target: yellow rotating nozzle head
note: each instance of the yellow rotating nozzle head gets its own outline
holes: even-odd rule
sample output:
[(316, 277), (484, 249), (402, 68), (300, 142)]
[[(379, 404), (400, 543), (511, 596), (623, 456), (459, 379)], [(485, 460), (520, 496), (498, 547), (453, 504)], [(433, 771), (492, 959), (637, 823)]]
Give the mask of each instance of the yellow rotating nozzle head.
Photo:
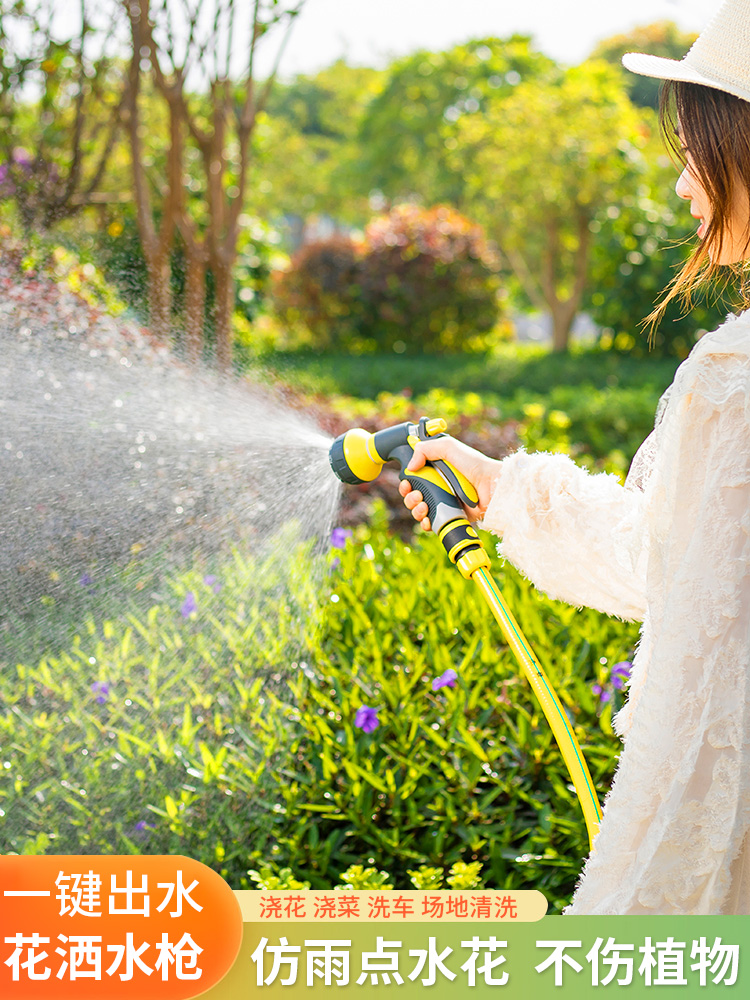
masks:
[(354, 485), (370, 482), (377, 478), (382, 470), (384, 462), (374, 449), (373, 441), (374, 435), (361, 428), (354, 428), (336, 438), (329, 451), (329, 459), (333, 471), (341, 481)]

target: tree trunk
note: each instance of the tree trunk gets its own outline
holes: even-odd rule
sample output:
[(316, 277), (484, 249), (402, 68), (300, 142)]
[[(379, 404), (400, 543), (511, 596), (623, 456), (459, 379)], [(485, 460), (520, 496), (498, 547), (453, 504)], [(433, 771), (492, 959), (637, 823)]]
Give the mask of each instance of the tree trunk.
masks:
[(183, 153), (182, 124), (177, 114), (178, 107), (173, 101), (170, 105), (170, 144), (167, 156), (167, 190), (158, 232), (156, 228), (145, 164), (139, 106), (141, 83), (141, 60), (148, 38), (149, 3), (144, 0), (143, 7), (127, 6), (132, 35), (133, 49), (129, 66), (127, 91), (123, 100), (123, 118), (126, 124), (130, 142), (133, 190), (138, 230), (147, 268), (149, 328), (160, 341), (167, 342), (171, 334), (171, 253), (176, 216), (182, 195), (181, 176)]
[(155, 254), (146, 254), (149, 313), (149, 328), (151, 332), (160, 342), (168, 343), (171, 333), (171, 308), (172, 300), (170, 280), (171, 276), (169, 253), (160, 252)]
[(234, 291), (232, 276), (232, 268), (223, 261), (213, 259), (212, 265), (215, 281), (215, 289), (216, 297), (214, 309), (216, 344), (216, 355), (218, 367), (222, 372), (227, 373), (231, 370), (232, 362), (232, 323)]
[(205, 280), (206, 275), (205, 256), (201, 247), (192, 247), (188, 244), (186, 252), (185, 331), (187, 360), (194, 365), (199, 364), (203, 352), (206, 285)]
[(552, 346), (554, 352), (563, 352), (567, 351), (570, 333), (575, 315), (575, 309), (570, 309), (570, 299), (567, 302), (554, 304), (551, 309), (552, 327)]
[(558, 282), (557, 269), (559, 262), (560, 235), (552, 218), (547, 222), (547, 245), (542, 267), (541, 284), (544, 297), (551, 314), (553, 327), (553, 351), (559, 353), (567, 351), (572, 326), (581, 304), (586, 281), (590, 240), (590, 232), (588, 228), (588, 217), (582, 209), (578, 214), (577, 225), (578, 244), (573, 259), (573, 269), (574, 279), (572, 292), (567, 299), (560, 299), (557, 292)]

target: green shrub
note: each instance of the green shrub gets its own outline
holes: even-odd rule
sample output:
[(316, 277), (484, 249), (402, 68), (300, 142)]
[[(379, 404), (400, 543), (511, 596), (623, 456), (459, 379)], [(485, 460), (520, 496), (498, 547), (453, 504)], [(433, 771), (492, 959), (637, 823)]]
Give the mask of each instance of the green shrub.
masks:
[(480, 227), (447, 206), (440, 205), (427, 210), (411, 205), (400, 205), (368, 225), (362, 244), (337, 236), (305, 246), (292, 258), (289, 270), (278, 276), (275, 291), (277, 309), (292, 322), (299, 321), (307, 326), (317, 347), (349, 347), (361, 351), (387, 350), (413, 354), (487, 349), (500, 318), (497, 264)]
[(25, 276), (39, 276), (45, 279), (50, 279), (82, 299), (90, 306), (116, 316), (122, 314), (126, 306), (106, 280), (102, 271), (67, 240), (43, 233), (33, 233), (24, 239), (14, 236), (11, 227), (3, 224), (0, 229), (3, 251), (3, 263), (12, 267), (20, 280)]
[(358, 280), (359, 260), (356, 246), (350, 238), (337, 235), (328, 239), (308, 243), (301, 247), (292, 258), (288, 270), (276, 273), (274, 277), (273, 294), (276, 308), (284, 320), (294, 325), (302, 324), (310, 333), (316, 348), (349, 348), (358, 340), (361, 321), (362, 305), (358, 292)]
[[(262, 318), (269, 292), (271, 271), (287, 260), (278, 248), (279, 234), (260, 219), (242, 216), (234, 270), (234, 315), (236, 340), (240, 362), (256, 353), (252, 325)], [(115, 289), (142, 322), (148, 322), (148, 273), (134, 211), (128, 207), (117, 213), (110, 223), (96, 235), (96, 257), (111, 288)], [(184, 241), (177, 233), (169, 259), (172, 314), (177, 329), (185, 322), (187, 263)], [(205, 334), (210, 339), (213, 335), (215, 296), (215, 283), (212, 271), (208, 266), (206, 273), (206, 296), (204, 306)]]
[(644, 321), (695, 247), (695, 223), (675, 194), (664, 197), (674, 186), (674, 166), (663, 167), (648, 167), (635, 194), (624, 197), (618, 210), (609, 206), (590, 224), (596, 235), (592, 246), (590, 282), (583, 307), (600, 329), (599, 341), (601, 346), (621, 354), (641, 358), (686, 358), (701, 330), (712, 330), (723, 321), (732, 304), (731, 285), (726, 295), (722, 295), (720, 282), (703, 290), (688, 310), (679, 299), (671, 302), (651, 339)]
[[(222, 590), (194, 570), (174, 579), (150, 612), (88, 622), (68, 649), (35, 662), (17, 662), (8, 636), (0, 666), (0, 740), (4, 749), (0, 772), (0, 851), (27, 853), (184, 853), (214, 867), (236, 888), (251, 887), (249, 872), (321, 888), (373, 876), (402, 889), (448, 879), (448, 884), (541, 889), (557, 909), (568, 899), (587, 847), (584, 824), (555, 741), (479, 595), (449, 564), (432, 536), (406, 544), (384, 532), (382, 510), (372, 527), (360, 526), (343, 550), (334, 549), (317, 619), (308, 619), (307, 650), (293, 655), (288, 638), (298, 631), (304, 575), (286, 589), (270, 584), (265, 600), (247, 599), (246, 582), (273, 569), (241, 556), (214, 570)], [(637, 627), (548, 600), (495, 558), (495, 577), (570, 715), (602, 797), (608, 785), (619, 745), (608, 721), (621, 695), (608, 681), (612, 664), (630, 657)], [(378, 708), (379, 725), (369, 733), (357, 726), (357, 711), (364, 705)], [(431, 682), (450, 668), (458, 673), (457, 685), (434, 691)], [(186, 593), (193, 593), (198, 611), (184, 615)], [(310, 566), (310, 549), (299, 551), (299, 564)], [(609, 691), (606, 704), (594, 684)]]
[[(449, 868), (447, 877), (443, 869), (422, 865), (408, 873), (412, 887), (421, 890), (443, 889), (445, 880), (449, 888), (463, 890), (484, 887), (480, 875), (481, 864), (475, 862), (470, 864), (459, 862)], [(365, 868), (360, 865), (351, 865), (345, 872), (341, 873), (334, 888), (383, 891), (395, 888), (388, 873), (371, 867)], [(311, 889), (310, 883), (298, 881), (289, 867), (280, 869), (273, 862), (262, 864), (258, 870), (249, 870), (250, 879), (258, 889), (273, 891), (286, 890)]]

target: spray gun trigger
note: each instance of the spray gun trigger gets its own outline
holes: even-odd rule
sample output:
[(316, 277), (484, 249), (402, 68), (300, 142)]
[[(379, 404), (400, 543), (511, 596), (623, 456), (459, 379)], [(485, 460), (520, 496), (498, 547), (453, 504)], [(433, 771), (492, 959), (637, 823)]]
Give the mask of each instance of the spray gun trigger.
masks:
[(466, 506), (474, 508), (478, 505), (478, 495), (472, 483), (461, 473), (446, 461), (438, 459), (431, 463), (439, 470), (450, 485), (453, 491), (461, 502)]
[(447, 430), (447, 424), (445, 420), (441, 418), (428, 419), (424, 416), (419, 419), (418, 426), (418, 434), (419, 440), (425, 441), (432, 437), (438, 436)]

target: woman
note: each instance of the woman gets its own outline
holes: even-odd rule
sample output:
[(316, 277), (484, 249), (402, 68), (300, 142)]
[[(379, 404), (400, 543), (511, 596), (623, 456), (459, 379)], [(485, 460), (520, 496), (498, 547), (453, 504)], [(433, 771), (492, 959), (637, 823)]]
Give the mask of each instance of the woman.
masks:
[[(613, 476), (588, 474), (564, 455), (516, 453), (497, 462), (449, 438), (419, 444), (410, 467), (416, 471), (426, 459), (447, 458), (476, 485), (481, 505), (472, 515), (503, 539), (497, 550), (552, 597), (643, 623), (633, 665), (628, 702), (614, 721), (624, 747), (597, 837), (567, 914), (675, 914), (750, 913), (750, 313), (732, 317), (697, 343), (659, 403), (654, 430), (636, 454), (624, 486)], [(675, 295), (686, 295), (703, 278), (750, 257), (750, 0), (727, 0), (682, 62), (631, 54), (622, 61), (634, 71), (669, 81), (661, 122), (685, 163), (676, 188), (698, 221), (700, 244), (654, 315)], [(406, 505), (428, 531), (427, 509), (420, 494), (401, 483)]]

